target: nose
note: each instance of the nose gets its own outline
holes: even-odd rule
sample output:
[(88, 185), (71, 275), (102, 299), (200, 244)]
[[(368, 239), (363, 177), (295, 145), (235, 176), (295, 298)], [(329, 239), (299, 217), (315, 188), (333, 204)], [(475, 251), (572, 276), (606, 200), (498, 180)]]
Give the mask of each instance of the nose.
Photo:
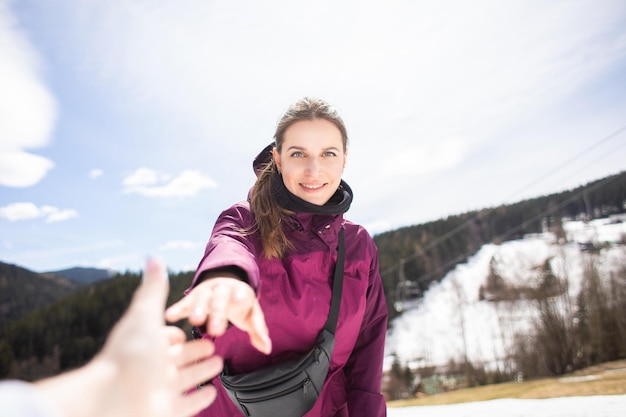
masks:
[(309, 176), (315, 176), (319, 174), (320, 170), (320, 162), (319, 158), (313, 157), (312, 157), (308, 159), (307, 164), (305, 171), (305, 174)]

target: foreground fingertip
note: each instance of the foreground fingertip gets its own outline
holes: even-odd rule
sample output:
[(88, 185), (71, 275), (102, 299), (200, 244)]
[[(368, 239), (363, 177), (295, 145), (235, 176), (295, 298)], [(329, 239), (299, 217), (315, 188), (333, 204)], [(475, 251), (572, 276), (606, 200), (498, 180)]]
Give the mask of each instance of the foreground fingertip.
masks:
[(170, 322), (174, 322), (178, 320), (180, 315), (180, 308), (178, 307), (171, 307), (167, 309), (166, 309), (164, 313), (165, 319)]
[(184, 330), (177, 326), (171, 325), (165, 325), (164, 328), (164, 332), (169, 340), (174, 341), (178, 341), (178, 340), (182, 341), (186, 340), (186, 335), (184, 331)]
[(217, 396), (217, 390), (211, 383), (200, 387), (195, 388), (184, 395), (183, 403), (179, 409), (177, 415), (188, 415), (190, 416), (195, 415), (213, 403)]
[(161, 266), (161, 262), (156, 258), (152, 257), (148, 256), (145, 261), (145, 266), (146, 272), (154, 272), (158, 270)]
[(197, 343), (198, 343), (205, 346), (203, 346), (204, 353), (207, 358), (212, 357), (217, 357), (217, 355), (214, 355), (215, 351), (215, 344), (211, 340), (202, 338), (204, 339), (196, 339)]
[(169, 278), (164, 264), (160, 259), (155, 257), (150, 256), (146, 258), (145, 267), (145, 272), (143, 275), (143, 279), (145, 280), (146, 275), (158, 274), (161, 279), (169, 283)]
[(216, 387), (212, 384), (207, 384), (198, 388), (198, 391), (202, 391), (209, 403), (210, 404), (215, 400), (217, 395), (217, 391)]

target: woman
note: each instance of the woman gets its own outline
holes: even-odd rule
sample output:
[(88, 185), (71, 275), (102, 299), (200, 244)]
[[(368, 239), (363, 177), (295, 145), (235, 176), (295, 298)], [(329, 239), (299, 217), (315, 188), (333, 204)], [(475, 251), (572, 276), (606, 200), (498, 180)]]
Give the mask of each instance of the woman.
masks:
[[(387, 311), (378, 265), (378, 252), (373, 240), (364, 228), (343, 218), (352, 201), (352, 190), (341, 178), (346, 163), (348, 138), (344, 124), (334, 108), (319, 99), (305, 98), (292, 105), (279, 121), (272, 144), (264, 149), (253, 163), (258, 180), (250, 191), (248, 201), (235, 204), (219, 216), (190, 289), (184, 298), (168, 310), (167, 317), (171, 322), (186, 317), (196, 326), (205, 325), (206, 337), (215, 337), (216, 352), (225, 359), (229, 371), (235, 374), (246, 372), (297, 357), (310, 350), (329, 313), (332, 289), (331, 283), (337, 258), (339, 230), (343, 227), (345, 238), (345, 268), (342, 298), (332, 359), (324, 387), (316, 403), (306, 416), (386, 416), (385, 402), (381, 394), (382, 366), (387, 319)], [(200, 416), (241, 416), (241, 412), (230, 401), (219, 381), (214, 379), (219, 394), (214, 404), (202, 412)]]

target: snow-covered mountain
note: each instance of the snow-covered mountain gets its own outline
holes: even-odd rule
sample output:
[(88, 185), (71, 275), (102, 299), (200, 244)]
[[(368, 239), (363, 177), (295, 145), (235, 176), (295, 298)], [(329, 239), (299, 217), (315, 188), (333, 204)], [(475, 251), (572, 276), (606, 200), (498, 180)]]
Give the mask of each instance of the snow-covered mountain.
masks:
[[(461, 364), (466, 354), (471, 363), (483, 363), (487, 367), (504, 357), (511, 346), (513, 336), (516, 332), (529, 328), (536, 310), (531, 300), (490, 302), (479, 298), (480, 287), (485, 284), (491, 267), (495, 264), (499, 275), (503, 277), (507, 284), (519, 287), (536, 284), (541, 277), (541, 267), (548, 261), (555, 276), (567, 283), (569, 297), (573, 301), (580, 290), (584, 269), (592, 255), (602, 278), (607, 279), (612, 272), (624, 268), (626, 262), (626, 214), (587, 222), (579, 221), (564, 222), (563, 227), (567, 238), (558, 244), (554, 233), (547, 232), (500, 244), (489, 244), (484, 246), (466, 263), (457, 265), (442, 281), (431, 286), (414, 308), (407, 310), (392, 322), (386, 343), (387, 367), (394, 356), (402, 364), (418, 366), (445, 365), (451, 359)], [(589, 251), (590, 245), (601, 245), (602, 251)]]

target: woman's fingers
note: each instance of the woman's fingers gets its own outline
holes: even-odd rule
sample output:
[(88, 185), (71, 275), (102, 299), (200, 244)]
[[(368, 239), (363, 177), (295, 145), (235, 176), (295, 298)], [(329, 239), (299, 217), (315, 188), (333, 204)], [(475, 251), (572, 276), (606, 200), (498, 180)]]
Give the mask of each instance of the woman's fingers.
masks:
[(252, 345), (261, 352), (268, 354), (271, 352), (271, 343), (268, 330), (265, 321), (263, 312), (258, 301), (251, 290), (249, 292), (239, 291), (235, 293), (234, 299), (230, 309), (230, 313), (229, 318), (231, 322), (242, 330), (247, 332), (250, 337)]
[(219, 336), (223, 334), (227, 328), (229, 312), (232, 301), (232, 296), (234, 283), (219, 283), (213, 287), (213, 292), (210, 305), (210, 311), (207, 329), (209, 334), (213, 336)]
[(271, 353), (272, 345), (268, 330), (263, 313), (258, 302), (253, 305), (251, 313), (249, 316), (250, 328), (249, 333), (252, 345), (258, 350), (265, 354)]
[(206, 283), (201, 283), (188, 295), (192, 295), (191, 300), (190, 310), (187, 316), (190, 324), (197, 326), (203, 325), (207, 322), (207, 318), (211, 313), (214, 288)]
[(213, 336), (221, 336), (226, 330), (229, 322), (244, 331), (248, 332), (253, 346), (260, 351), (267, 354), (271, 352), (271, 342), (263, 313), (253, 290), (247, 283), (231, 278), (212, 278), (199, 284), (184, 298), (169, 308), (166, 312), (166, 320), (171, 321), (176, 321), (187, 317), (192, 325), (198, 326), (207, 323), (207, 332)]
[(205, 323), (209, 313), (210, 303), (212, 296), (212, 286), (206, 281), (197, 286), (188, 294), (180, 300), (168, 308), (165, 312), (165, 317), (168, 322), (175, 322), (187, 318), (192, 325), (201, 325)]
[(166, 321), (171, 322), (175, 322), (180, 320), (189, 316), (189, 312), (191, 309), (192, 300), (191, 299), (190, 294), (173, 304), (165, 310), (165, 317)]

